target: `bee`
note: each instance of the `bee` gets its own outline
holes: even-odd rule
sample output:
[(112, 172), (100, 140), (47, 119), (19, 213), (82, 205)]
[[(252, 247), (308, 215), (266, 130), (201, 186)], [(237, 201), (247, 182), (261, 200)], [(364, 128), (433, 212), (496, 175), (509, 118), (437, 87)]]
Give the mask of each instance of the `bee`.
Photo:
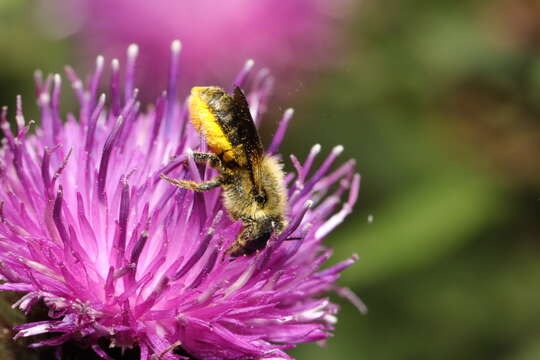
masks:
[(266, 247), (268, 241), (272, 235), (279, 235), (287, 226), (286, 212), (287, 202), (282, 165), (275, 156), (264, 154), (263, 146), (250, 113), (248, 103), (244, 94), (239, 87), (235, 87), (232, 95), (218, 87), (193, 87), (188, 103), (191, 121), (197, 131), (204, 136), (211, 153), (194, 152), (193, 157), (196, 162), (209, 164), (218, 171), (219, 175), (207, 181), (199, 183), (187, 180), (173, 179), (162, 174), (163, 179), (179, 187), (201, 192), (218, 187), (223, 188), (223, 204), (232, 219), (242, 221), (244, 227), (233, 244), (226, 252), (233, 257), (252, 254)]

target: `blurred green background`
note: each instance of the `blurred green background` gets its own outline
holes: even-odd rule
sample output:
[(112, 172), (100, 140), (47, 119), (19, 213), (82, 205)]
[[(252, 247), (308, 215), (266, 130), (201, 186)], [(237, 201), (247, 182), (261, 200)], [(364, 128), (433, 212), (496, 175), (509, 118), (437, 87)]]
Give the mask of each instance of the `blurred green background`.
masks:
[[(319, 141), (327, 151), (337, 143), (345, 146), (344, 158), (355, 157), (362, 177), (361, 194), (354, 213), (328, 240), (335, 249), (335, 262), (358, 252), (361, 260), (345, 273), (340, 283), (354, 290), (368, 306), (369, 314), (362, 315), (346, 301), (336, 298), (342, 307), (335, 335), (322, 348), (314, 344), (302, 345), (291, 352), (299, 359), (416, 359), (484, 359), (529, 360), (540, 359), (540, 161), (540, 6), (529, 0), (364, 0), (354, 11), (343, 35), (345, 48), (330, 67), (298, 86), (288, 104), (283, 97), (272, 104), (281, 109), (292, 105), (297, 111), (282, 152), (304, 156), (311, 145)], [(64, 64), (76, 62), (77, 52), (73, 39), (53, 40), (43, 34), (35, 19), (32, 1), (0, 0), (0, 103), (13, 106), (16, 94), (22, 93), (27, 104), (33, 105), (32, 71), (38, 67), (50, 72), (61, 72)], [(9, 338), (8, 325), (21, 320), (21, 316), (11, 313), (3, 302), (1, 338)], [(19, 359), (35, 358), (36, 353), (23, 353)]]

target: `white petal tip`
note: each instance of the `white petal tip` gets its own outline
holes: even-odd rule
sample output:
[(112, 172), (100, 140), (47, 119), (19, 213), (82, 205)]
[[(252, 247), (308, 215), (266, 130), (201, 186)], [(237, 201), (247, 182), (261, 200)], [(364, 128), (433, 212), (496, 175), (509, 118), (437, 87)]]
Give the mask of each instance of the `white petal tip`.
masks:
[(132, 58), (137, 56), (138, 54), (139, 48), (137, 44), (133, 43), (134, 44), (130, 44), (127, 50), (127, 53), (128, 57)]
[(292, 117), (294, 113), (294, 109), (293, 108), (289, 108), (287, 109), (286, 109), (284, 113), (284, 117), (288, 118)]
[(335, 147), (334, 148), (332, 151), (335, 155), (339, 155), (340, 154), (344, 151), (344, 147), (341, 145), (339, 145)]
[(171, 44), (171, 51), (174, 53), (178, 53), (180, 52), (182, 47), (182, 42), (181, 44), (180, 40), (174, 40)]
[(255, 61), (252, 59), (248, 59), (245, 64), (245, 68), (247, 69), (251, 69), (255, 64)]

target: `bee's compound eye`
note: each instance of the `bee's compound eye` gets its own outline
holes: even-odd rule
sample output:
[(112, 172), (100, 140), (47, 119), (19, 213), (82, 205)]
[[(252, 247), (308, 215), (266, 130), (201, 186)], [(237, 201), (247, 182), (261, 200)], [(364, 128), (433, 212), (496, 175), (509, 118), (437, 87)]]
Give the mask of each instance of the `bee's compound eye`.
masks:
[(255, 196), (255, 200), (259, 205), (263, 205), (265, 204), (267, 199), (266, 198), (265, 194), (258, 194), (256, 195)]

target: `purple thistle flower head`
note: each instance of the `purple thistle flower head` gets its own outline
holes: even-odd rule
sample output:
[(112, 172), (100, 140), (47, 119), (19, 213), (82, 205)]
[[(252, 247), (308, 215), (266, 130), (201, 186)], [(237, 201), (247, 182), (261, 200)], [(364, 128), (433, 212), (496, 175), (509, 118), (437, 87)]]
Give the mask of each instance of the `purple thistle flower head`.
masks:
[[(321, 244), (323, 239), (350, 213), (358, 195), (359, 181), (352, 159), (331, 172), (332, 165), (342, 150), (342, 146), (335, 147), (316, 170), (313, 165), (322, 148), (314, 146), (304, 162), (290, 156), (296, 171), (286, 175), (289, 225), (281, 234), (270, 239), (266, 248), (254, 255), (232, 259), (225, 253), (241, 230), (242, 223), (231, 220), (225, 211), (220, 197), (221, 189), (198, 193), (173, 186), (159, 178), (161, 174), (199, 182), (215, 175), (215, 169), (194, 162), (190, 149), (206, 151), (206, 145), (190, 124), (185, 103), (176, 99), (176, 78), (180, 44), (173, 42), (168, 90), (157, 99), (155, 104), (142, 111), (133, 80), (137, 46), (129, 47), (125, 70), (121, 73), (117, 60), (112, 61), (108, 94), (97, 95), (105, 70), (104, 58), (98, 56), (94, 72), (83, 82), (71, 68), (66, 68), (67, 77), (80, 103), (79, 113), (63, 120), (59, 109), (62, 78), (58, 75), (45, 77), (36, 73), (38, 105), (41, 115), (39, 127), (24, 118), (20, 96), (15, 110), (16, 132), (9, 128), (7, 108), (2, 109), (0, 124), (5, 136), (0, 155), (0, 275), (3, 281), (0, 289), (25, 293), (14, 306), (27, 313), (40, 299), (49, 309), (50, 320), (29, 323), (16, 327), (18, 337), (52, 334), (31, 346), (56, 346), (72, 339), (88, 345), (103, 359), (111, 358), (97, 342), (101, 339), (108, 339), (112, 346), (123, 348), (139, 347), (141, 359), (188, 359), (173, 352), (180, 347), (196, 359), (291, 359), (284, 351), (298, 343), (323, 340), (329, 336), (336, 319), (337, 307), (323, 293), (333, 290), (362, 305), (349, 291), (334, 284), (342, 271), (356, 261), (356, 256), (324, 270), (320, 269), (332, 252)], [(246, 89), (252, 115), (257, 123), (268, 97), (270, 79), (266, 72), (249, 76), (253, 64), (249, 62), (234, 83)], [(292, 110), (287, 110), (267, 151), (276, 154), (292, 115)], [(285, 242), (290, 236), (301, 239)]]
[(246, 59), (256, 54), (255, 61), (280, 73), (286, 72), (290, 76), (306, 70), (318, 69), (322, 63), (331, 64), (335, 61), (340, 28), (353, 1), (347, 0), (299, 0), (287, 1), (265, 0), (228, 0), (224, 3), (213, 0), (52, 0), (42, 0), (41, 17), (56, 13), (56, 17), (49, 15), (44, 30), (55, 33), (59, 36), (75, 33), (82, 47), (91, 54), (101, 51), (106, 57), (119, 57), (130, 43), (138, 43), (142, 50), (139, 63), (144, 72), (138, 74), (146, 88), (155, 86), (157, 80), (165, 79), (168, 58), (167, 45), (175, 39), (180, 39), (190, 51), (183, 56), (182, 61), (186, 86), (210, 80), (227, 81)]

